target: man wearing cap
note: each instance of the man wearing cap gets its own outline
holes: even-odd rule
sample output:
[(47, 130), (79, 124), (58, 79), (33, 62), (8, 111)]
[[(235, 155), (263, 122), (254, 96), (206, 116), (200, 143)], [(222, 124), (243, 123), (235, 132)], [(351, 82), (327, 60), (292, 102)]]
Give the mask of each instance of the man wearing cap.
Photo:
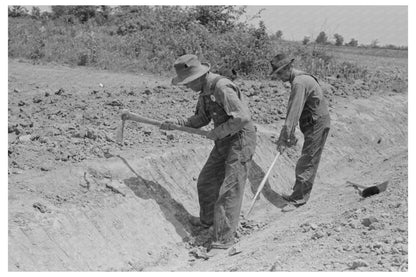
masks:
[[(183, 85), (196, 92), (200, 92), (196, 107), (195, 114), (185, 120), (180, 119), (173, 123), (195, 128), (199, 128), (208, 125), (212, 119), (215, 127), (208, 133), (207, 138), (214, 140), (214, 146), (198, 178), (197, 186), (200, 209), (200, 218), (191, 218), (191, 223), (206, 228), (211, 228), (213, 237), (211, 248), (226, 249), (234, 243), (235, 232), (238, 225), (244, 190), (249, 169), (256, 145), (256, 131), (248, 107), (243, 101), (239, 88), (230, 80), (222, 76), (210, 72), (210, 64), (201, 63), (195, 55), (188, 54), (178, 58), (173, 65), (177, 75), (171, 82), (175, 85)], [(171, 121), (167, 121), (160, 127), (164, 129), (170, 129)]]
[(277, 149), (281, 154), (286, 147), (290, 147), (296, 144), (296, 139), (294, 135), (295, 129), (298, 122), (300, 129), (304, 136), (304, 142), (301, 155), (296, 165), (295, 173), (296, 179), (291, 195), (283, 195), (283, 197), (288, 203), (283, 209), (284, 212), (291, 211), (302, 205), (306, 204), (310, 196), (321, 156), (330, 127), (330, 118), (326, 101), (324, 98), (320, 85), (316, 77), (310, 74), (294, 69), (293, 64), (294, 59), (290, 59), (284, 54), (278, 54), (271, 60), (272, 72), (272, 79), (279, 79), (283, 82), (291, 82), (291, 91), (287, 108), (287, 115), (277, 143)]

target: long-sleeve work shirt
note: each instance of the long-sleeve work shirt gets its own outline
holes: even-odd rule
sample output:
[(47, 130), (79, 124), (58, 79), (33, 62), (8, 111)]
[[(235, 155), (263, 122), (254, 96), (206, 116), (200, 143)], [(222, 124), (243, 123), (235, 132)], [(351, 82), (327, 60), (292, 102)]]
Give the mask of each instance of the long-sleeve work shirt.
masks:
[(281, 134), (287, 138), (293, 137), (296, 126), (299, 120), (300, 129), (304, 133), (308, 127), (312, 125), (320, 117), (329, 114), (327, 105), (323, 95), (322, 90), (316, 78), (313, 76), (304, 72), (293, 69), (290, 79), (291, 87), (291, 92), (287, 109), (287, 114), (284, 126), (282, 130), (286, 134)]
[(185, 125), (190, 127), (197, 128), (208, 125), (212, 118), (214, 125), (214, 129), (213, 131), (217, 139), (221, 139), (229, 135), (232, 135), (238, 132), (244, 128), (254, 129), (249, 110), (247, 106), (241, 98), (240, 92), (237, 86), (232, 82), (226, 78), (222, 78), (216, 81), (216, 80), (219, 75), (212, 73), (208, 73), (207, 82), (205, 83), (199, 96), (196, 109), (195, 114), (186, 120)]

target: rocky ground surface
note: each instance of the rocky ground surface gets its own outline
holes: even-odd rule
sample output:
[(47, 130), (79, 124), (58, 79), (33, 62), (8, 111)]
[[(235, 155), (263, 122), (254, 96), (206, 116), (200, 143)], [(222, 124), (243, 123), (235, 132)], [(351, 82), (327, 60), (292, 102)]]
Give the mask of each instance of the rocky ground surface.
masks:
[[(232, 253), (211, 257), (207, 256), (206, 249), (208, 230), (192, 229), (184, 244), (188, 257), (185, 261), (169, 257), (146, 267), (115, 268), (114, 270), (281, 271), (351, 271), (408, 271), (407, 143), (402, 143), (395, 148), (391, 147), (385, 151), (381, 148), (379, 156), (368, 156), (365, 161), (348, 153), (348, 147), (339, 153), (346, 156), (346, 161), (339, 171), (322, 173), (320, 179), (328, 187), (336, 183), (337, 190), (323, 189), (308, 205), (290, 214), (264, 212), (262, 220), (251, 220), (242, 218), (238, 232), (239, 247), (245, 250), (240, 253), (236, 248)], [(20, 195), (18, 178), (29, 180), (33, 176), (49, 176), (60, 170), (84, 163), (106, 161), (118, 153), (130, 153), (142, 157), (156, 153), (174, 151), (178, 146), (190, 149), (204, 143), (204, 139), (197, 136), (176, 132), (161, 131), (154, 127), (132, 122), (126, 124), (124, 146), (114, 142), (116, 130), (120, 125), (120, 111), (125, 109), (156, 120), (191, 116), (194, 111), (197, 95), (186, 89), (170, 86), (170, 79), (143, 74), (137, 75), (98, 71), (86, 68), (74, 68), (57, 65), (33, 65), (23, 61), (9, 60), (8, 93), (8, 153), (9, 199), (36, 197), (43, 193), (41, 187), (23, 186), (25, 192)], [(399, 74), (397, 83), (379, 87), (377, 91), (373, 90), (374, 83), (383, 83), (382, 75), (374, 73), (375, 79), (368, 82), (357, 80), (352, 84), (335, 77), (329, 77), (322, 81), (331, 111), (335, 113), (341, 107), (355, 108), (360, 105), (371, 105), (373, 99), (384, 99), (382, 103), (388, 110), (390, 98), (400, 97), (401, 101), (407, 101), (407, 65), (390, 74)], [(270, 81), (250, 81), (236, 79), (237, 83), (246, 97), (255, 123), (265, 125), (282, 122), (285, 117), (285, 106), (288, 99), (289, 85)], [(353, 168), (357, 169), (353, 176), (371, 180), (389, 179), (391, 184), (386, 192), (363, 200), (350, 188), (343, 186), (347, 177), (341, 178), (342, 172), (346, 175)], [(89, 204), (88, 196), (72, 192), (65, 196), (47, 200), (59, 206), (74, 197), (80, 197), (80, 203)], [(19, 212), (9, 208), (9, 229), (23, 224), (14, 215)], [(32, 211), (48, 215), (48, 208), (40, 202), (35, 201), (31, 207)], [(400, 117), (387, 122), (385, 128), (407, 119), (406, 111), (398, 111)], [(126, 194), (115, 185), (106, 183), (106, 189), (121, 195)], [(85, 175), (83, 185), (90, 187), (89, 176)], [(355, 99), (368, 99), (366, 103), (351, 103)], [(357, 134), (358, 147), (366, 147)], [(334, 128), (332, 137), (343, 137)], [(16, 268), (11, 268), (9, 259), (9, 270), (25, 270), (15, 264)], [(94, 176), (102, 181), (106, 176)], [(389, 70), (377, 69), (384, 74)], [(346, 119), (336, 119), (341, 124)]]
[[(12, 61), (9, 65), (8, 120), (9, 147), (8, 151), (9, 169), (14, 172), (34, 168), (47, 171), (57, 166), (93, 158), (103, 158), (114, 146), (114, 134), (120, 123), (119, 114), (123, 108), (144, 116), (161, 121), (170, 118), (186, 118), (194, 112), (197, 95), (189, 90), (169, 85), (169, 79), (144, 75), (140, 76), (94, 72), (87, 69), (77, 69), (58, 66), (33, 66), (29, 64)], [(285, 118), (286, 108), (290, 85), (272, 81), (246, 81), (237, 79), (236, 82), (248, 99), (253, 119), (259, 124), (269, 124), (277, 122)], [(136, 148), (138, 143), (158, 147), (167, 147), (173, 142), (191, 143), (197, 138), (182, 134), (174, 135), (154, 130), (154, 128), (133, 122), (129, 122), (126, 129), (126, 138), (124, 148)], [(376, 76), (371, 83), (358, 80), (351, 84), (335, 77), (329, 77), (321, 81), (331, 108), (339, 98), (367, 98), (379, 92), (370, 89), (372, 85), (385, 82), (385, 78)], [(406, 90), (407, 78), (404, 73), (398, 76), (402, 85), (391, 88), (394, 84), (387, 84), (389, 91), (396, 92)]]

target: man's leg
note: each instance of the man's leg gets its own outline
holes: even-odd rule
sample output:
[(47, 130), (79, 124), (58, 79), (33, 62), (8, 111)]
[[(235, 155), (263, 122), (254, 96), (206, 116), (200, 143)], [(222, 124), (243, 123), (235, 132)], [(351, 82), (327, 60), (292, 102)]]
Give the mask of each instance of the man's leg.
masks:
[(208, 159), (200, 173), (198, 178), (197, 185), (198, 194), (200, 209), (200, 220), (202, 224), (207, 225), (212, 225), (214, 220), (214, 207), (217, 200), (220, 187), (224, 179), (225, 169), (225, 158), (226, 156), (218, 152), (217, 145), (212, 150)]
[(293, 190), (293, 192), (290, 197), (291, 199), (296, 201), (296, 204), (300, 205), (304, 204), (308, 201), (311, 192), (318, 168), (321, 156), (327, 137), (330, 128), (323, 124), (318, 123), (310, 133), (305, 133), (305, 139), (303, 147), (301, 156), (297, 163), (295, 172), (296, 174), (296, 181)]
[(224, 244), (230, 244), (234, 243), (235, 232), (238, 226), (245, 186), (255, 149), (256, 143), (255, 133), (244, 136), (242, 139), (231, 146), (226, 162), (225, 169), (225, 177), (220, 189), (218, 199), (215, 205), (214, 224), (214, 241)]

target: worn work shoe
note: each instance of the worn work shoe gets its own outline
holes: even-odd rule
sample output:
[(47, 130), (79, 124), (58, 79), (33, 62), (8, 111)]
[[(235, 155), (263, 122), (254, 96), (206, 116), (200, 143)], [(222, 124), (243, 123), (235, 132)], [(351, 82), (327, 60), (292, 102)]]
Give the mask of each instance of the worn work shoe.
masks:
[(289, 212), (293, 211), (303, 205), (307, 203), (303, 201), (299, 201), (293, 200), (292, 201), (288, 201), (287, 205), (286, 205), (280, 210), (283, 212)]
[(285, 201), (290, 202), (295, 202), (295, 200), (291, 198), (291, 196), (286, 194), (282, 194), (281, 196)]
[(225, 253), (230, 256), (235, 255), (239, 253), (241, 253), (241, 251), (237, 251), (235, 247), (234, 248), (234, 243), (235, 242), (231, 241), (226, 243), (216, 242), (212, 242), (210, 246), (209, 247), (208, 256), (211, 257), (216, 256), (216, 255)]
[(201, 227), (205, 229), (209, 228), (212, 224), (208, 224), (201, 222), (199, 217), (195, 217), (193, 216), (189, 218), (189, 222), (194, 226), (199, 227)]
[(234, 242), (223, 243), (217, 242), (212, 242), (210, 246), (210, 249), (221, 249), (226, 250), (235, 244), (234, 243)]
[(299, 207), (297, 206), (292, 203), (288, 203), (288, 204), (284, 206), (281, 210), (283, 212), (289, 212), (293, 211), (297, 208)]

